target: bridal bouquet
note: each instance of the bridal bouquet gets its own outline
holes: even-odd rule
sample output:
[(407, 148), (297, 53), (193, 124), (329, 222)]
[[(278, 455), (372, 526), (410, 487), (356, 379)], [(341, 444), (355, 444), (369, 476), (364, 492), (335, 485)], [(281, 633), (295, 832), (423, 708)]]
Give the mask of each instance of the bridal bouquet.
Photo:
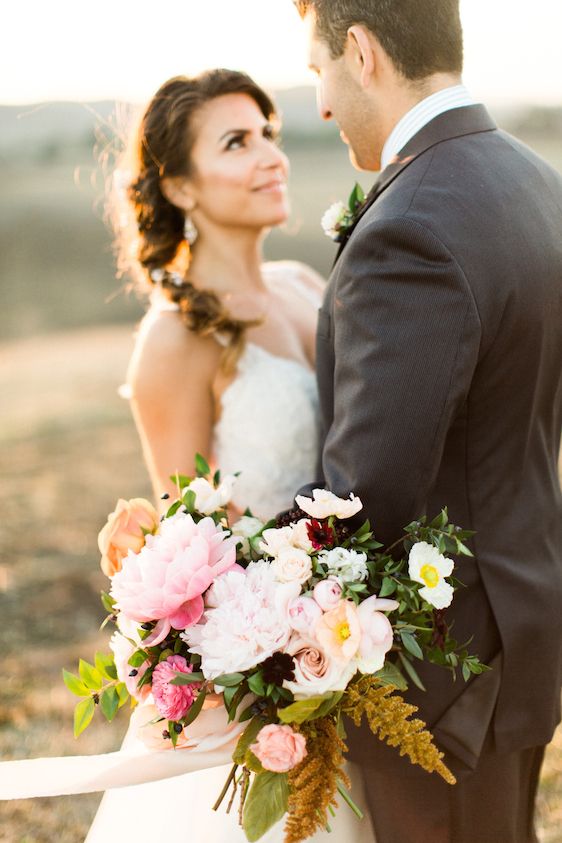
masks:
[(109, 654), (97, 653), (93, 664), (80, 660), (78, 675), (63, 672), (68, 689), (82, 698), (75, 710), (75, 736), (89, 725), (97, 705), (109, 721), (128, 700), (145, 714), (139, 734), (151, 748), (190, 749), (196, 720), (207, 708), (224, 707), (226, 721), (243, 724), (233, 754), (233, 767), (215, 809), (232, 787), (228, 811), (237, 793), (240, 798), (240, 820), (249, 841), (255, 841), (286, 814), (286, 843), (304, 840), (320, 828), (328, 828), (338, 794), (356, 813), (344, 767), (346, 716), (358, 725), (364, 717), (373, 733), (430, 772), (435, 771), (451, 784), (454, 780), (424, 723), (411, 717), (416, 710), (399, 696), (410, 681), (423, 688), (414, 664), (424, 658), (469, 676), (486, 668), (451, 637), (443, 614), (458, 584), (452, 577), (454, 564), (446, 553), (471, 555), (465, 543), (470, 534), (448, 523), (446, 510), (430, 523), (425, 517), (407, 526), (400, 541), (385, 550), (375, 539), (368, 521), (354, 531), (347, 520), (362, 510), (361, 500), (353, 495), (344, 500), (321, 488), (297, 500), (298, 507), (280, 522), (264, 524), (248, 513), (231, 525), (226, 510), (236, 477), (211, 476), (208, 464), (197, 455), (195, 478), (176, 476), (178, 496), (161, 520), (150, 503), (141, 499), (119, 502), (99, 536), (102, 565), (112, 584), (102, 599), (114, 629)]

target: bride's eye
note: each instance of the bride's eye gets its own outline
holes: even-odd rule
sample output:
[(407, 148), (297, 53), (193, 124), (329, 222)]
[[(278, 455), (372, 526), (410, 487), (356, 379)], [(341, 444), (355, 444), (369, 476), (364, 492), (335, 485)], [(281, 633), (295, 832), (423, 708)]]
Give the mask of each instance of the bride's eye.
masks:
[(273, 125), (267, 123), (263, 130), (263, 137), (275, 143), (278, 142), (280, 137), (279, 132)]
[(229, 139), (225, 147), (227, 151), (238, 149), (244, 145), (245, 135), (244, 133), (239, 133), (241, 134), (234, 135)]

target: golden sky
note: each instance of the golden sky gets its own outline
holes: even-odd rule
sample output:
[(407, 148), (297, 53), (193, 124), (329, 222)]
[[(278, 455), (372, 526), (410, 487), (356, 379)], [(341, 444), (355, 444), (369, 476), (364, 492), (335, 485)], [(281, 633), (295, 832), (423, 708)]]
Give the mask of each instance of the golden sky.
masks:
[[(306, 68), (304, 30), (290, 0), (94, 0), (12, 0), (2, 11), (2, 31), (0, 35), (0, 103), (26, 103), (63, 99), (80, 101), (116, 98), (144, 102), (166, 78), (182, 73), (193, 73), (210, 66), (227, 66), (247, 70), (262, 84), (273, 89), (314, 83)], [(562, 30), (562, 0), (460, 0), (465, 30), (465, 81), (475, 97), (495, 104), (525, 102), (562, 104), (562, 52), (559, 41)]]

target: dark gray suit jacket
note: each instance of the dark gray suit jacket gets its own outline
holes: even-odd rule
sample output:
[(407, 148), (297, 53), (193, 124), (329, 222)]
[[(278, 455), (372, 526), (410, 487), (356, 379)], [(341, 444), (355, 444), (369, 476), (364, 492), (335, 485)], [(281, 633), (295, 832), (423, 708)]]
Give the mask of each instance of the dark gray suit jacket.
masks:
[[(466, 685), (442, 669), (417, 663), (429, 692), (408, 692), (442, 744), (473, 768), (492, 715), (497, 748), (506, 751), (548, 742), (558, 721), (562, 662), (562, 502), (557, 469), (562, 417), (562, 178), (523, 144), (497, 129), (484, 107), (476, 105), (443, 113), (420, 131), (383, 172), (348, 240), (340, 249), (319, 317), (317, 358), (323, 437), (320, 472), (327, 487), (344, 496), (352, 489), (361, 497), (378, 539), (388, 544), (399, 537), (404, 526), (425, 512), (433, 516), (446, 504), (452, 521), (477, 532), (472, 543), (475, 559), (459, 559), (456, 573), (467, 587), (459, 591), (448, 614), (458, 641), (475, 636), (470, 648), (497, 668)], [(357, 759), (368, 762), (378, 742), (349, 736)]]

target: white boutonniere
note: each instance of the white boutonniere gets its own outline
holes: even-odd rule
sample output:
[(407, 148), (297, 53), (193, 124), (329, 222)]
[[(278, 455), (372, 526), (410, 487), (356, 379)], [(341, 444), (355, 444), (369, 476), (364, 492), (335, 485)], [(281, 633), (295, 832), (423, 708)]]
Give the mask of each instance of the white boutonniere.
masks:
[(322, 217), (321, 224), (324, 232), (329, 238), (338, 243), (342, 242), (348, 229), (352, 226), (365, 201), (365, 195), (363, 190), (360, 185), (356, 183), (349, 198), (347, 206), (341, 201), (336, 202), (329, 207)]

